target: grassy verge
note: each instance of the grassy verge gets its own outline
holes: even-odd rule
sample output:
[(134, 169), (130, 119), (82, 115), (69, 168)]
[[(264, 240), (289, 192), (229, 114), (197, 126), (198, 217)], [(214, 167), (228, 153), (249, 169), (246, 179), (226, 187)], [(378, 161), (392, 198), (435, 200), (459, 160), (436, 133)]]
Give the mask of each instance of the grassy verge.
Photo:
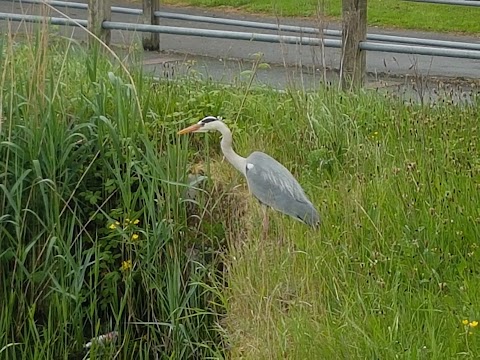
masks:
[[(480, 201), (479, 103), (456, 107), (446, 100), (430, 107), (411, 104), (374, 93), (342, 94), (330, 88), (313, 94), (290, 90), (282, 93), (240, 82), (229, 87), (203, 81), (197, 77), (154, 83), (135, 70), (130, 76), (119, 64), (75, 46), (53, 43), (44, 30), (24, 45), (5, 38), (0, 44), (0, 98), (2, 120), (0, 132), (0, 282), (0, 356), (9, 359), (85, 358), (84, 344), (92, 337), (117, 330), (118, 341), (92, 347), (90, 358), (170, 358), (174, 359), (223, 358), (225, 342), (232, 358), (357, 359), (423, 358), (427, 359), (478, 358), (480, 351), (479, 261)], [(217, 135), (177, 138), (176, 130), (206, 114), (222, 114), (234, 130), (236, 150), (245, 155), (256, 149), (266, 151), (290, 168), (304, 186), (324, 218), (319, 232), (273, 212), (268, 240), (260, 241), (261, 213), (255, 201), (249, 198), (242, 179), (220, 156)], [(189, 164), (201, 162), (209, 181), (194, 201), (186, 201)]]
[[(480, 23), (478, 19), (480, 15), (480, 8), (416, 3), (394, 0), (368, 0), (368, 23), (372, 26), (390, 27), (443, 32), (458, 32), (474, 34), (480, 33)], [(165, 0), (166, 4), (177, 4), (237, 10), (255, 13), (284, 16), (311, 17), (315, 18), (317, 13), (323, 14), (334, 19), (340, 19), (341, 11), (341, 2), (332, 0), (319, 1), (315, 0), (309, 0), (297, 2), (289, 0), (276, 1), (266, 0), (246, 0), (242, 1), (234, 0)]]

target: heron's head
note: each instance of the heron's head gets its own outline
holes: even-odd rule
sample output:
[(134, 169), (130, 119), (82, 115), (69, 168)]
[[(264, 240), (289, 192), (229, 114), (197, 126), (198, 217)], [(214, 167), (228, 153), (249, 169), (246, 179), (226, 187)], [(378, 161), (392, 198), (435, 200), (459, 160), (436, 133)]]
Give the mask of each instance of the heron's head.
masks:
[(219, 130), (219, 126), (223, 125), (222, 117), (208, 116), (202, 119), (197, 123), (181, 130), (177, 133), (180, 135), (190, 133), (194, 133), (207, 132), (212, 131)]

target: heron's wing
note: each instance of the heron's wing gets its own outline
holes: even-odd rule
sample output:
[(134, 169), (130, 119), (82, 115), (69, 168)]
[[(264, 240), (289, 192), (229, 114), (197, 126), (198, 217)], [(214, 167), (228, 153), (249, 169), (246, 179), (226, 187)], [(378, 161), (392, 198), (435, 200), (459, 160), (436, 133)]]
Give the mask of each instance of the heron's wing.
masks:
[(300, 220), (310, 225), (315, 225), (319, 222), (319, 217), (316, 210), (305, 194), (301, 186), (293, 176), (290, 171), (277, 161), (268, 155), (261, 152), (253, 152), (246, 160), (246, 177), (250, 191), (260, 202), (277, 210)]

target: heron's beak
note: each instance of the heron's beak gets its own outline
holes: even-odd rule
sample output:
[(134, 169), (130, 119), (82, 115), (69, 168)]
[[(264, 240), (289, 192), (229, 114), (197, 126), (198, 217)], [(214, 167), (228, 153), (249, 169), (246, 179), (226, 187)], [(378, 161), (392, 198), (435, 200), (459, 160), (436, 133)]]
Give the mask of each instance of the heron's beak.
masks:
[(192, 125), (179, 131), (179, 132), (176, 134), (181, 135), (197, 131), (198, 130), (201, 128), (201, 125), (197, 124), (193, 124), (195, 125)]

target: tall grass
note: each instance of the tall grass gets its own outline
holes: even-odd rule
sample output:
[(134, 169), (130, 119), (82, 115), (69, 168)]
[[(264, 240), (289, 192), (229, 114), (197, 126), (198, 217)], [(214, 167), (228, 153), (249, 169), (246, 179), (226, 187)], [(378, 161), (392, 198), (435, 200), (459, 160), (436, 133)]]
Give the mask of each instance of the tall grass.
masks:
[(480, 281), (479, 274), (480, 193), (479, 104), (455, 106), (447, 97), (436, 104), (422, 106), (371, 93), (347, 94), (326, 91), (313, 94), (274, 94), (256, 97), (248, 102), (252, 122), (248, 129), (249, 140), (240, 135), (237, 142), (245, 152), (258, 148), (269, 152), (293, 170), (320, 209), (324, 221), (319, 232), (313, 232), (294, 221), (276, 215), (269, 242), (261, 242), (255, 228), (246, 237), (250, 240), (234, 249), (229, 267), (229, 295), (227, 323), (230, 330), (234, 358), (345, 359), (434, 359), (475, 358), (479, 356)]
[[(215, 280), (218, 242), (211, 239), (209, 230), (194, 239), (187, 231), (187, 149), (176, 140), (175, 131), (187, 120), (185, 103), (190, 91), (201, 97), (206, 85), (157, 84), (145, 78), (139, 70), (128, 76), (120, 65), (97, 51), (87, 52), (75, 44), (50, 39), (48, 30), (44, 29), (22, 43), (5, 36), (0, 43), (0, 96), (2, 124), (0, 136), (0, 269), (0, 357), (11, 359), (35, 359), (82, 358), (89, 355), (83, 345), (92, 338), (114, 331), (118, 332), (118, 340), (104, 345), (94, 344), (89, 356), (101, 358), (196, 358), (219, 357), (218, 312), (218, 293)], [(191, 104), (189, 116), (193, 117), (206, 110)]]
[[(254, 359), (477, 358), (479, 353), (479, 251), (480, 204), (479, 103), (456, 106), (447, 100), (427, 107), (371, 92), (344, 94), (328, 88), (312, 94), (291, 89), (281, 93), (242, 81), (231, 86), (210, 83), (190, 72), (191, 78), (154, 82), (134, 68), (129, 77), (122, 66), (98, 52), (88, 52), (72, 43), (54, 42), (44, 30), (22, 44), (5, 37), (1, 44), (0, 219), (0, 357), (13, 359), (94, 358), (240, 358)], [(224, 115), (235, 134), (235, 148), (244, 156), (255, 149), (268, 152), (292, 170), (322, 213), (323, 223), (318, 233), (273, 211), (269, 238), (260, 241), (260, 212), (255, 201), (250, 200), (241, 176), (221, 158), (216, 134), (179, 139), (174, 133), (182, 126), (208, 114)], [(202, 168), (209, 180), (193, 201), (188, 199), (188, 172)], [(117, 340), (85, 350), (82, 346), (91, 338), (117, 330)]]

